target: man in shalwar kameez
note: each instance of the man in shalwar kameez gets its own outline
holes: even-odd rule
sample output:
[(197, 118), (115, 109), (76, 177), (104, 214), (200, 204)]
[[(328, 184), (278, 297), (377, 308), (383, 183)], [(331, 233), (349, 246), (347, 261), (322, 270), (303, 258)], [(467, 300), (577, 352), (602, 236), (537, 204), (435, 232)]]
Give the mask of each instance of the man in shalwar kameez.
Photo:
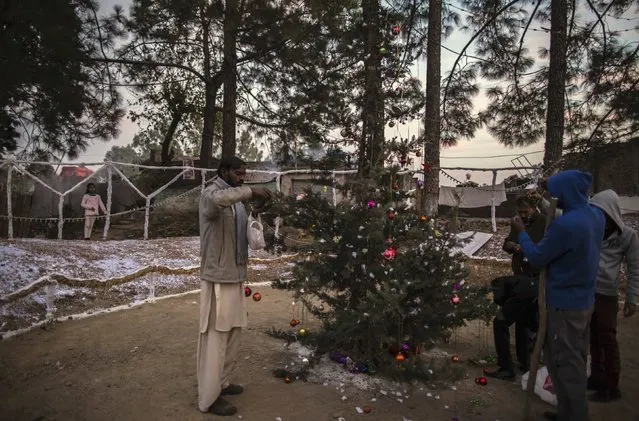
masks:
[(247, 165), (240, 159), (235, 157), (230, 159), (223, 159), (218, 166), (218, 177), (202, 192), (199, 208), (199, 216), (201, 251), (201, 286), (199, 334), (197, 355), (198, 409), (202, 412), (210, 412), (216, 415), (231, 416), (238, 410), (222, 396), (242, 394), (242, 386), (231, 383), (231, 377), (235, 369), (241, 328), (247, 326), (247, 313), (244, 307), (244, 297), (243, 284), (246, 279), (248, 255), (247, 225), (248, 217), (242, 202), (254, 198), (268, 200), (271, 195), (268, 189), (243, 186)]

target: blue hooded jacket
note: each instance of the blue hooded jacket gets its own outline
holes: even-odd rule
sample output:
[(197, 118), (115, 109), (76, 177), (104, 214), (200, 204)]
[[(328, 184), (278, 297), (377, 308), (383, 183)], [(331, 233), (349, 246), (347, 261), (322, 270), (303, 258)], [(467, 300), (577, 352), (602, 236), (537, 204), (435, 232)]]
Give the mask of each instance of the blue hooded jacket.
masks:
[(535, 245), (526, 232), (519, 234), (519, 243), (525, 256), (531, 265), (540, 268), (547, 266), (547, 274), (546, 297), (548, 306), (564, 310), (585, 310), (593, 307), (600, 255), (604, 234), (605, 218), (601, 210), (589, 205), (588, 192), (592, 182), (591, 174), (575, 170), (560, 172), (548, 180), (548, 193), (558, 199), (557, 206), (563, 210), (563, 215), (557, 218), (551, 223), (542, 240)]

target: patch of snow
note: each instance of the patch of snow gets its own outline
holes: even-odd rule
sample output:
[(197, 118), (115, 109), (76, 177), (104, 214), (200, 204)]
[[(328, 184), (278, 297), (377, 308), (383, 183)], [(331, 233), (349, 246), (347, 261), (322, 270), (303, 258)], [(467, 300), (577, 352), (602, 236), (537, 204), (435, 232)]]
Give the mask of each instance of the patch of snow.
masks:
[(257, 271), (265, 270), (269, 267), (267, 265), (259, 264), (253, 264), (248, 266), (251, 269)]
[(142, 265), (130, 258), (127, 257), (123, 258), (114, 257), (106, 259), (91, 262), (92, 266), (98, 269), (102, 272), (101, 278), (109, 278), (127, 273), (133, 272), (140, 269)]

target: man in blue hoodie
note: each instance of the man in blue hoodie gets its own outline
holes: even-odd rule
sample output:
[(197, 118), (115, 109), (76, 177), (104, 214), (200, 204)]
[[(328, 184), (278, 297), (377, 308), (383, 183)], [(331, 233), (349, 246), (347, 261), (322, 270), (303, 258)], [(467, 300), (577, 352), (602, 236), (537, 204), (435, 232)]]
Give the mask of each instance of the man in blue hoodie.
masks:
[(592, 175), (579, 171), (571, 170), (559, 173), (548, 180), (548, 193), (559, 200), (557, 206), (563, 210), (563, 214), (552, 222), (541, 241), (535, 244), (526, 232), (522, 219), (516, 216), (512, 222), (512, 229), (519, 232), (519, 243), (523, 253), (531, 265), (538, 268), (547, 267), (546, 294), (548, 313), (545, 354), (548, 368), (557, 398), (557, 414), (545, 413), (546, 418), (562, 421), (589, 421), (586, 393), (587, 381), (587, 360), (589, 336), (589, 325), (594, 306), (595, 290), (602, 242), (604, 234), (605, 218), (601, 210), (589, 205), (588, 192), (592, 183)]

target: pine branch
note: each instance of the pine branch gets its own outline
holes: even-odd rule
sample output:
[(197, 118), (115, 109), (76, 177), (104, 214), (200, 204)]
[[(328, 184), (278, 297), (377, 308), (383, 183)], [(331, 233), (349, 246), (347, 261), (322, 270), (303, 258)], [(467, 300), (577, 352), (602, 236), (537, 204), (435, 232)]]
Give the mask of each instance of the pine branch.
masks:
[(104, 58), (93, 57), (85, 60), (85, 61), (94, 62), (112, 63), (130, 65), (135, 65), (151, 67), (160, 67), (175, 68), (184, 70), (193, 74), (202, 81), (206, 83), (207, 81), (204, 75), (199, 72), (191, 67), (177, 63), (171, 63), (151, 61), (110, 58)]
[(538, 1), (530, 16), (530, 17), (521, 35), (518, 50), (516, 54), (516, 59), (514, 67), (514, 79), (516, 94), (519, 99), (520, 95), (518, 80), (518, 67), (523, 47), (524, 40), (530, 26), (543, 0), (538, 0)]
[(466, 51), (478, 36), (495, 21), (495, 19), (501, 15), (505, 11), (517, 3), (522, 0), (512, 0), (507, 4), (500, 9), (484, 23), (480, 29), (473, 35), (463, 48), (460, 53), (457, 57), (451, 70), (451, 73), (447, 80), (446, 86), (444, 90), (444, 94), (442, 102), (442, 118), (445, 118), (446, 112), (446, 103), (448, 96), (448, 90), (452, 79), (452, 75)]

